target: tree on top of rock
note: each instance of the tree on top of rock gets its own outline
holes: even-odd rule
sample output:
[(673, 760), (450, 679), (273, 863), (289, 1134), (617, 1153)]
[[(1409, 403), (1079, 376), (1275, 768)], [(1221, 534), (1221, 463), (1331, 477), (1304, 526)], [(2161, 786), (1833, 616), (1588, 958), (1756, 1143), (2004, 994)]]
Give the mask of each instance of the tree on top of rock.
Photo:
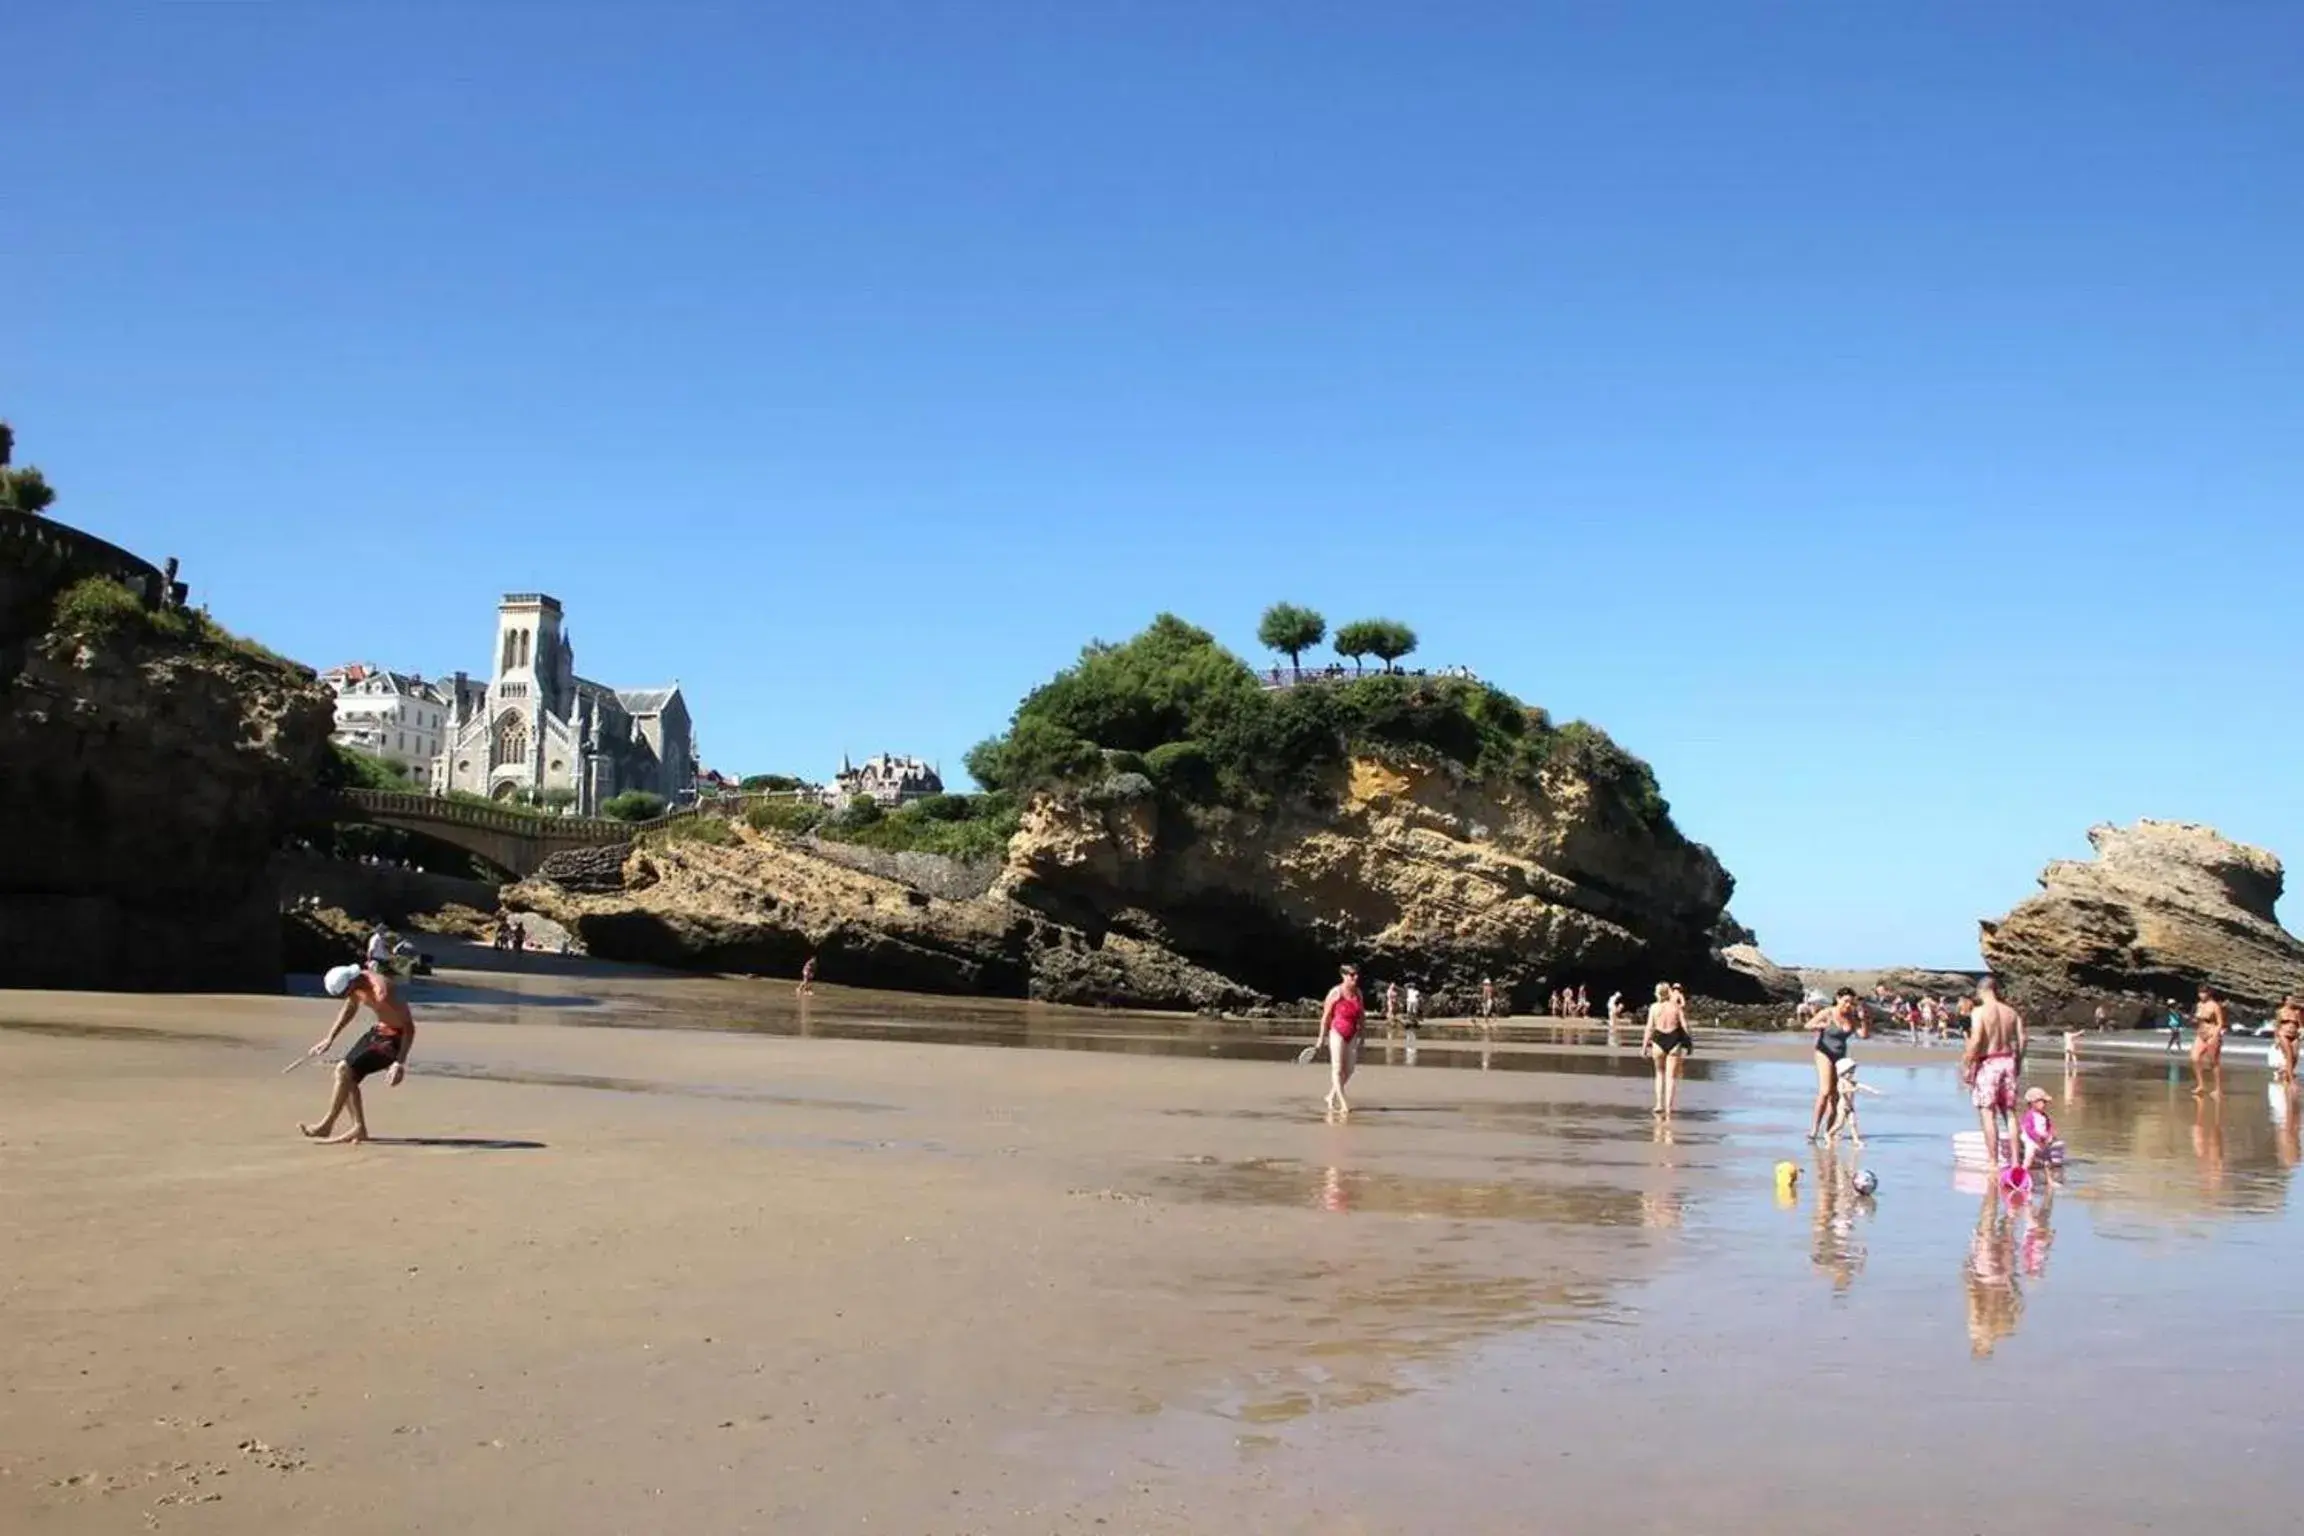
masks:
[(1356, 673), (1364, 672), (1364, 658), (1378, 653), (1379, 632), (1383, 621), (1362, 620), (1342, 624), (1335, 632), (1333, 648), (1341, 656), (1353, 662)]
[(35, 515), (43, 514), (55, 499), (55, 493), (37, 468), (29, 466), (18, 468), (11, 467), (14, 436), (8, 423), (0, 422), (0, 508)]
[(1315, 611), (1284, 602), (1275, 604), (1265, 612), (1258, 630), (1259, 641), (1268, 648), (1289, 657), (1292, 670), (1301, 673), (1301, 653), (1317, 645), (1326, 633), (1325, 619)]
[(1359, 622), (1346, 628), (1358, 632), (1356, 638), (1364, 645), (1366, 654), (1374, 655), (1384, 662), (1387, 671), (1394, 670), (1394, 664), (1417, 649), (1418, 639), (1415, 631), (1403, 622), (1385, 619), (1374, 619)]

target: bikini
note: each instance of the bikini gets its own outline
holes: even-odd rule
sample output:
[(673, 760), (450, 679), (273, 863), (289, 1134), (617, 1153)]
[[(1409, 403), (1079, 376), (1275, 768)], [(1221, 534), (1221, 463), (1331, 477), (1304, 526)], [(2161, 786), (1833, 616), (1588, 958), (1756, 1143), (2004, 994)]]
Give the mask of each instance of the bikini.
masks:
[(1668, 1030), (1657, 1030), (1652, 1039), (1659, 1053), (1668, 1055), (1677, 1052), (1685, 1054), (1692, 1053), (1692, 1038), (1683, 1026)]
[(1835, 1021), (1820, 1028), (1816, 1041), (1815, 1050), (1836, 1064), (1847, 1057), (1848, 1043), (1853, 1031)]

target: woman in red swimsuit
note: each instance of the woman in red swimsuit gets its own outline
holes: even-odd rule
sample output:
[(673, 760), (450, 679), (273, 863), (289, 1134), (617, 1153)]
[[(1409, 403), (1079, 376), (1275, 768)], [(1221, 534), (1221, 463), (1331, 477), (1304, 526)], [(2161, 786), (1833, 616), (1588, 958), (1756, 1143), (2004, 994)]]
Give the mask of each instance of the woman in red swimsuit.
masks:
[(1364, 1009), (1356, 966), (1344, 965), (1339, 984), (1331, 990), (1324, 1001), (1321, 1022), (1321, 1040), (1327, 1046), (1331, 1067), (1331, 1086), (1324, 1100), (1327, 1110), (1348, 1115), (1350, 1107), (1344, 1091), (1356, 1068)]

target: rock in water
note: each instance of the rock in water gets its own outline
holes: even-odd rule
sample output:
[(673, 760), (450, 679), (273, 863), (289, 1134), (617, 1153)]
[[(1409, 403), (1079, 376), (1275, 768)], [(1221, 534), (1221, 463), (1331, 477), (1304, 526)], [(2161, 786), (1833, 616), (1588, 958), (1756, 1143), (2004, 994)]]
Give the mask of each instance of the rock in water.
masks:
[(2089, 832), (2095, 860), (2052, 862), (2040, 878), (2042, 890), (1998, 921), (1981, 924), (1986, 962), (2010, 981), (2019, 999), (2050, 1017), (2083, 1018), (2100, 1002), (2117, 1002), (2121, 1022), (2131, 1022), (2151, 1000), (2189, 999), (2198, 983), (2214, 984), (2243, 1010), (2269, 1009), (2288, 993), (2304, 990), (2304, 943), (2280, 927), (2273, 914), (2285, 880), (2281, 862), (2269, 852), (2232, 842), (2205, 825), (2144, 820), (2127, 829), (2102, 824)]

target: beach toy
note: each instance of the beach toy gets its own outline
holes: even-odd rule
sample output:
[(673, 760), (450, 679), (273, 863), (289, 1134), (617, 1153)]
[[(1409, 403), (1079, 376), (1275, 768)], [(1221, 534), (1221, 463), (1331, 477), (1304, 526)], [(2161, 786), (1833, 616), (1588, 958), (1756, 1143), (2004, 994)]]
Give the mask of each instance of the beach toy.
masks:
[(1858, 1170), (1853, 1177), (1853, 1188), (1859, 1196), (1872, 1196), (1878, 1188), (1878, 1181), (1876, 1176), (1870, 1169)]

